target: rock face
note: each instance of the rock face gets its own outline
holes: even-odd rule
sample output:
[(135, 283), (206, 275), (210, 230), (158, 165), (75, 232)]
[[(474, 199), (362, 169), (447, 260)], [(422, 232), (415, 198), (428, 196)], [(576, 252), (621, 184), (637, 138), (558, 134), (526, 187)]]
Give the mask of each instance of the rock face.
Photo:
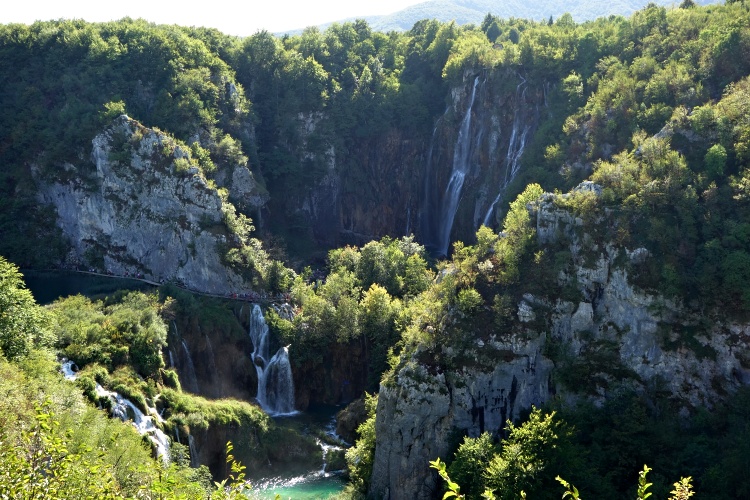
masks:
[[(466, 75), (463, 84), (451, 90), (450, 105), (429, 131), (394, 127), (376, 134), (360, 137), (342, 147), (338, 137), (326, 135), (328, 117), (324, 113), (302, 114), (298, 117), (299, 148), (291, 152), (307, 170), (319, 172), (316, 182), (310, 183), (298, 199), (279, 198), (277, 190), (272, 192), (273, 218), (282, 212), (295, 221), (304, 220), (314, 240), (323, 245), (362, 244), (385, 235), (397, 237), (414, 233), (421, 242), (432, 247), (439, 246), (432, 240), (444, 218), (441, 208), (445, 203), (448, 186), (457, 162), (466, 162), (467, 171), (450, 233), (451, 240), (471, 241), (480, 224), (498, 225), (498, 209), (503, 207), (505, 189), (521, 169), (523, 152), (532, 139), (539, 125), (549, 89), (545, 82), (530, 82), (515, 72), (498, 71)], [(460, 130), (470, 108), (470, 126), (462, 139)]]
[(297, 353), (293, 344), (290, 350), (290, 354), (295, 390), (295, 405), (298, 410), (304, 411), (312, 404), (318, 404), (337, 405), (350, 402), (365, 391), (367, 379), (367, 355), (357, 342), (351, 342), (347, 344), (332, 343), (328, 346), (320, 361), (296, 362), (304, 353)]
[(123, 115), (93, 140), (92, 160), (96, 171), (69, 176), (72, 180), (40, 181), (40, 201), (55, 206), (58, 216), (58, 224), (72, 245), (70, 262), (119, 275), (138, 273), (151, 280), (176, 280), (195, 290), (218, 293), (241, 289), (246, 285), (240, 277), (226, 268), (221, 262), (220, 245), (232, 245), (234, 237), (223, 223), (222, 198), (196, 166), (191, 166), (188, 153), (164, 134), (144, 127)]
[(492, 366), (488, 363), (454, 372), (436, 373), (423, 364), (408, 365), (398, 373), (393, 386), (381, 386), (377, 410), (376, 425), (377, 438), (372, 479), (372, 490), (377, 497), (394, 498), (433, 498), (440, 490), (437, 477), (429, 471), (429, 462), (439, 456), (445, 458), (451, 448), (451, 438), (456, 429), (474, 437), (486, 431), (496, 434), (504, 428), (507, 419), (517, 419), (520, 411), (545, 402), (549, 395), (549, 378), (553, 365), (551, 361), (543, 357), (544, 333), (535, 338), (522, 341), (501, 342), (494, 339), (477, 348), (477, 358), (504, 360)]
[[(433, 498), (438, 492), (439, 477), (429, 469), (429, 460), (448, 458), (453, 432), (476, 436), (485, 430), (497, 434), (507, 419), (516, 419), (520, 412), (545, 402), (552, 396), (567, 402), (583, 397), (600, 401), (622, 386), (642, 391), (655, 387), (668, 391), (675, 402), (686, 409), (711, 405), (740, 386), (750, 383), (750, 365), (747, 354), (750, 341), (750, 325), (729, 323), (718, 317), (699, 316), (675, 302), (639, 289), (628, 282), (629, 266), (649, 258), (647, 249), (620, 249), (609, 243), (597, 243), (587, 232), (587, 223), (559, 206), (555, 195), (545, 194), (534, 208), (536, 219), (539, 244), (567, 244), (571, 260), (558, 277), (560, 283), (575, 282), (581, 299), (576, 302), (538, 297), (526, 292), (516, 307), (517, 324), (504, 340), (479, 341), (462, 359), (472, 360), (472, 365), (444, 372), (423, 361), (431, 357), (415, 353), (381, 389), (377, 411), (375, 459), (370, 493), (377, 498)], [(565, 385), (564, 368), (584, 363), (591, 376), (576, 387)], [(577, 190), (599, 192), (596, 185), (581, 185)]]
[[(424, 191), (420, 195), (421, 203), (418, 235), (425, 245), (445, 254), (447, 241), (472, 241), (476, 230), (480, 225), (497, 226), (507, 187), (523, 168), (523, 154), (540, 124), (540, 111), (546, 104), (547, 84), (543, 82), (531, 82), (518, 73), (504, 70), (465, 75), (463, 87), (452, 89), (451, 103), (436, 124), (424, 168)], [(445, 212), (452, 196), (457, 196), (459, 200), (452, 215)], [(447, 224), (446, 217), (454, 217), (452, 224)]]

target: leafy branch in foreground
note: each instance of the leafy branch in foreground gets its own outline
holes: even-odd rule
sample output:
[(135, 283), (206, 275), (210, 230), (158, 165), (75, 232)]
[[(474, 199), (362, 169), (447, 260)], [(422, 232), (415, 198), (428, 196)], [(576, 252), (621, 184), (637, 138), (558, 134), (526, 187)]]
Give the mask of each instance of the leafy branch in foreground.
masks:
[(244, 494), (249, 488), (245, 480), (245, 472), (246, 467), (236, 460), (232, 454), (233, 448), (231, 441), (227, 441), (226, 450), (227, 455), (226, 462), (231, 471), (226, 479), (214, 483), (217, 489), (215, 498), (223, 500), (237, 500), (246, 498)]
[[(674, 487), (668, 500), (686, 500), (693, 496), (694, 492), (692, 488), (692, 477), (684, 477), (674, 483)], [(647, 475), (652, 469), (645, 464), (643, 470), (639, 472), (639, 476), (637, 494), (637, 500), (646, 500), (653, 494), (647, 490), (653, 485), (647, 481)], [(576, 487), (558, 476), (555, 478), (565, 489), (562, 499), (570, 498), (576, 500), (581, 500), (579, 492)]]

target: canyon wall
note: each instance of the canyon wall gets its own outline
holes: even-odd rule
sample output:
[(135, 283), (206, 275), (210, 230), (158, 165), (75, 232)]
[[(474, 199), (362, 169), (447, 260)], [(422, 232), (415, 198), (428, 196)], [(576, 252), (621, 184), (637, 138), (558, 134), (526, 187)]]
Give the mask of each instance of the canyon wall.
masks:
[[(569, 195), (545, 194), (537, 204), (529, 207), (535, 217), (537, 240), (544, 247), (563, 244), (571, 258), (557, 278), (560, 283), (575, 283), (580, 299), (575, 302), (558, 298), (553, 301), (526, 292), (516, 305), (514, 327), (485, 339), (479, 339), (461, 358), (473, 361), (458, 368), (443, 369), (423, 361), (431, 356), (416, 352), (381, 386), (376, 423), (377, 438), (371, 492), (377, 498), (431, 498), (439, 492), (439, 478), (429, 467), (429, 460), (446, 459), (456, 432), (474, 437), (485, 431), (499, 434), (507, 419), (517, 419), (522, 412), (554, 398), (566, 404), (583, 397), (599, 403), (622, 388), (644, 393), (655, 389), (666, 391), (687, 416), (693, 407), (710, 407), (722, 397), (750, 382), (750, 365), (747, 354), (750, 326), (725, 320), (718, 311), (699, 315), (671, 299), (639, 289), (627, 280), (632, 265), (651, 258), (645, 248), (621, 248), (611, 242), (597, 242), (590, 234), (592, 227), (556, 202)], [(586, 377), (566, 378), (566, 371), (585, 368)], [(599, 187), (587, 181), (576, 189), (598, 193)], [(593, 224), (607, 224), (602, 218)]]

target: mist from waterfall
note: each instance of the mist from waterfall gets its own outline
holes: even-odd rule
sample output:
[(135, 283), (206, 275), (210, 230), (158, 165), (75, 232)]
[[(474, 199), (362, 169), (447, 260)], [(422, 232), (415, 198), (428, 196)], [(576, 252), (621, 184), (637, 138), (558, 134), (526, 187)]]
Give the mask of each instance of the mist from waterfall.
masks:
[(249, 332), (254, 348), (251, 358), (255, 366), (258, 380), (257, 400), (261, 407), (269, 414), (274, 416), (295, 414), (294, 399), (294, 386), (288, 352), (288, 346), (282, 347), (269, 359), (269, 329), (260, 307), (256, 303), (253, 307), (251, 315)]

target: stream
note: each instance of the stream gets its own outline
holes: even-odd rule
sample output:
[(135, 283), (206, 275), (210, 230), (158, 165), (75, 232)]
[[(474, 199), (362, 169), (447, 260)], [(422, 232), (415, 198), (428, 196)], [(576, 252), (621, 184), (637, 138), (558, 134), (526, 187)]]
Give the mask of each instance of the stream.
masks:
[(327, 406), (318, 406), (309, 408), (306, 412), (289, 416), (273, 418), (277, 425), (293, 428), (305, 434), (314, 436), (323, 450), (323, 462), (318, 469), (310, 471), (302, 475), (283, 475), (272, 477), (250, 479), (252, 490), (248, 497), (254, 499), (273, 499), (277, 493), (284, 500), (288, 499), (297, 500), (327, 499), (341, 492), (345, 485), (341, 471), (326, 471), (327, 455), (333, 451), (345, 449), (348, 445), (341, 440), (335, 433), (335, 415), (343, 407)]

